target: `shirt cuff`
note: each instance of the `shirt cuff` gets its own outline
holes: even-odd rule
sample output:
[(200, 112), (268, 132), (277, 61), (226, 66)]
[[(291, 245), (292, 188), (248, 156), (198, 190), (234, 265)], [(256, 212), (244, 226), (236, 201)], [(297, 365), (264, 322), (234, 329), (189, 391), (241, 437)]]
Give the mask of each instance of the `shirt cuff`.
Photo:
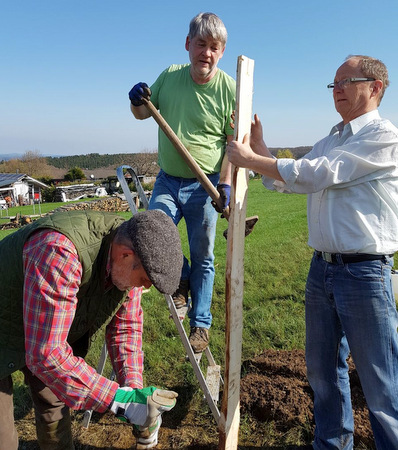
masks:
[(279, 181), (275, 181), (274, 185), (276, 190), (280, 192), (289, 191), (296, 181), (298, 176), (298, 172), (295, 166), (295, 160), (288, 158), (281, 158), (277, 160), (277, 167), (280, 174), (284, 181), (284, 182)]
[(90, 407), (89, 406), (84, 409), (89, 410), (91, 409), (100, 413), (103, 413), (107, 411), (110, 407), (116, 395), (116, 393), (119, 387), (120, 387), (118, 383), (114, 382), (115, 381), (108, 380), (109, 384), (108, 386), (103, 385), (103, 392), (106, 392), (101, 402), (98, 402)]

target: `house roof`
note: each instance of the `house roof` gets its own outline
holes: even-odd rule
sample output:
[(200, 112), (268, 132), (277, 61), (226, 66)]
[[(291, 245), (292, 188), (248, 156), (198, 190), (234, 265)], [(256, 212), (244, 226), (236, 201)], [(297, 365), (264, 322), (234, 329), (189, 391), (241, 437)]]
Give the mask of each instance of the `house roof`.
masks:
[(12, 173), (0, 173), (0, 188), (3, 187), (10, 186), (16, 183), (17, 182), (25, 181), (31, 184), (44, 188), (48, 187), (47, 185), (31, 177), (26, 174)]

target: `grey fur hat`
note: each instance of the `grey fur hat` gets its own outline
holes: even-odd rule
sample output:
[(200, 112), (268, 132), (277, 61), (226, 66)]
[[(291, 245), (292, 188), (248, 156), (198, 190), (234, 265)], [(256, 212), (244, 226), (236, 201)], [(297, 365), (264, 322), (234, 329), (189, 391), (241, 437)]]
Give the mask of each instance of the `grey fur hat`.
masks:
[(172, 295), (177, 289), (179, 284), (183, 262), (183, 256), (180, 237), (178, 229), (170, 217), (160, 210), (149, 210), (136, 213), (128, 222), (128, 229), (134, 250), (138, 256), (152, 284), (162, 293)]

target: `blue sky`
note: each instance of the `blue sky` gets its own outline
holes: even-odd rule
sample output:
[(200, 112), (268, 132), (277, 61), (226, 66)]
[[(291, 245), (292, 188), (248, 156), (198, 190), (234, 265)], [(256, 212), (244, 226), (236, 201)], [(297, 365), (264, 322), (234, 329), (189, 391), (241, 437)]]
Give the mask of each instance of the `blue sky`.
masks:
[(238, 55), (244, 55), (255, 60), (253, 111), (258, 113), (262, 121), (267, 144), (271, 147), (293, 147), (313, 144), (328, 133), (332, 125), (340, 120), (334, 109), (331, 93), (325, 87), (333, 79), (336, 70), (348, 54), (367, 54), (381, 59), (388, 66), (391, 83), (380, 107), (381, 115), (398, 125), (398, 34), (397, 30), (398, 2), (394, 0), (381, 1), (359, 0), (302, 0), (200, 1), (68, 0), (0, 0), (0, 154), (37, 150), (43, 155), (73, 155), (77, 154), (138, 152), (157, 149), (157, 127), (152, 118), (142, 121), (135, 120), (129, 109), (128, 91), (136, 82), (145, 81), (150, 85), (164, 68), (171, 64), (188, 62), (188, 53), (184, 47), (190, 19), (200, 11), (210, 11), (219, 15), (226, 25), (229, 35), (226, 51), (218, 66), (235, 78)]

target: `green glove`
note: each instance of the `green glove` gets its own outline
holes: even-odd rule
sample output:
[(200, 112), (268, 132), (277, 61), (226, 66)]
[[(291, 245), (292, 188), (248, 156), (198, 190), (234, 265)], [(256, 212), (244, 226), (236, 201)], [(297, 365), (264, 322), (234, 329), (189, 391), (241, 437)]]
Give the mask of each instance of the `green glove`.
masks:
[(134, 424), (143, 427), (149, 427), (156, 423), (158, 418), (163, 412), (171, 410), (175, 405), (178, 394), (175, 391), (161, 390), (153, 386), (140, 389), (135, 389), (127, 387), (119, 388), (111, 405), (110, 409), (120, 420)]

